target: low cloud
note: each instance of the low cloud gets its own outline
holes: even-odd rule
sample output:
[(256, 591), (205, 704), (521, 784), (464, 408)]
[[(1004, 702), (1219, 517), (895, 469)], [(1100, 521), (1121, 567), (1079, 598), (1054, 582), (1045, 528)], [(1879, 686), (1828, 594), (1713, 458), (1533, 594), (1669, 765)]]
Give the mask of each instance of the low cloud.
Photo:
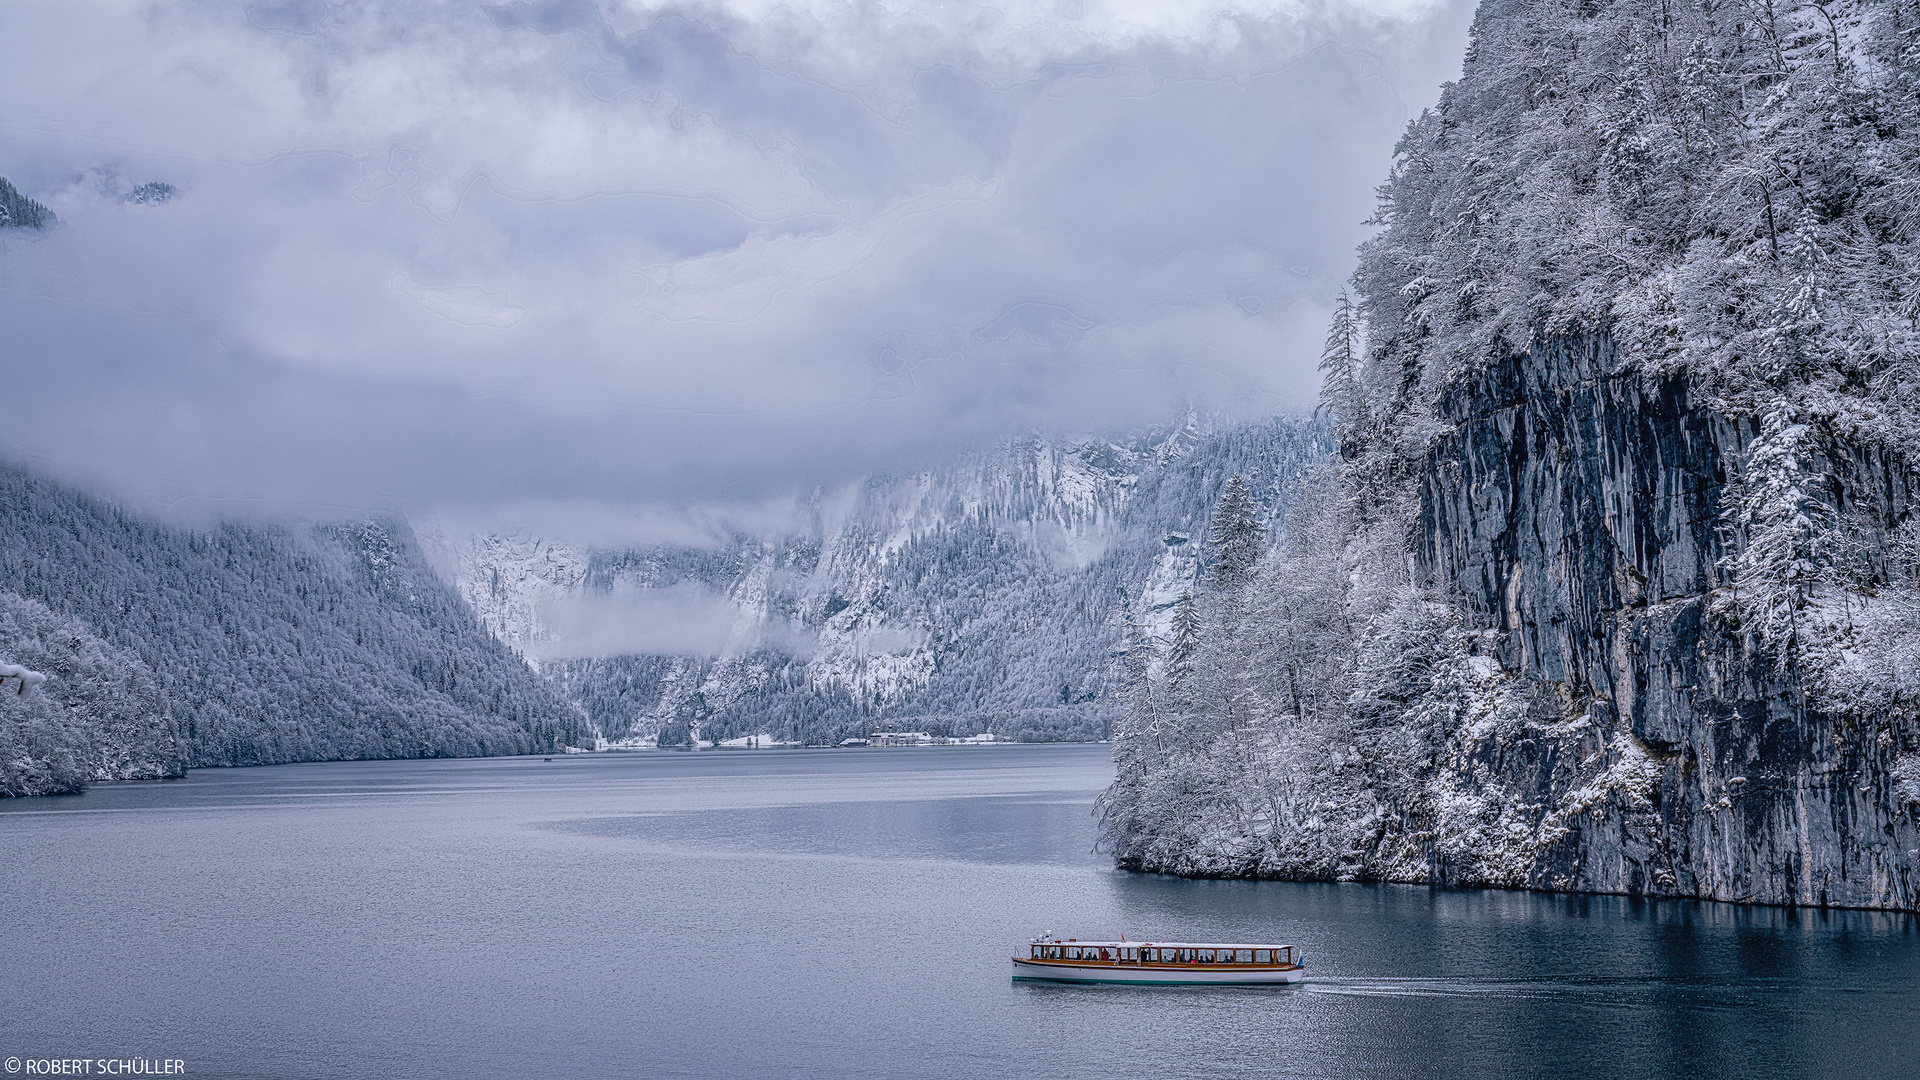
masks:
[[(1318, 339), (1400, 128), (1458, 62), (1466, 4), (949, 5), (517, 3), (502, 5), (178, 2), (82, 5), (13, 12), (0, 54), (0, 97), (24, 104), (0, 131), (5, 175), (61, 216), (49, 234), (0, 233), (0, 373), (10, 399), (0, 453), (167, 505), (327, 514), (374, 508), (498, 514), (511, 506), (601, 507), (582, 516), (701, 520), (694, 507), (772, 505), (875, 469), (907, 470), (1014, 427), (1105, 429), (1166, 418), (1187, 403), (1265, 413), (1312, 403)], [(127, 200), (149, 182), (173, 186), (167, 200)]]
[(606, 550), (662, 547), (720, 548), (742, 537), (828, 533), (852, 508), (856, 492), (852, 487), (844, 486), (760, 499), (699, 500), (677, 503), (629, 503), (612, 499), (546, 500), (513, 501), (479, 509), (451, 509), (419, 515), (420, 528), (451, 536), (486, 534), (513, 535), (522, 533), (549, 538), (562, 538), (576, 546)]
[(665, 655), (711, 657), (726, 652), (734, 636), (737, 611), (726, 599), (690, 584), (609, 594), (588, 593), (542, 603), (538, 612), (553, 636), (535, 645), (537, 656), (542, 660), (597, 658), (622, 655)]
[[(815, 635), (779, 620), (769, 621), (694, 583), (684, 583), (664, 587), (581, 593), (540, 603), (538, 613), (549, 635), (531, 646), (538, 660), (599, 658), (626, 655), (688, 656), (706, 658), (744, 653), (766, 647), (796, 658), (807, 659), (815, 647)], [(911, 641), (911, 637), (882, 632), (885, 644), (866, 647), (883, 651), (897, 639)]]

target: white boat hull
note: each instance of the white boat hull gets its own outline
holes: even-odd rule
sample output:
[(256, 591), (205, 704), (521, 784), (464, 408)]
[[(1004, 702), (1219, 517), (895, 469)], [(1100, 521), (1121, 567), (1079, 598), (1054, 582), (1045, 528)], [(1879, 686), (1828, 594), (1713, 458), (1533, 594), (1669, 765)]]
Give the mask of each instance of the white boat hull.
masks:
[(1157, 985), (1265, 986), (1298, 983), (1304, 978), (1304, 969), (1298, 966), (1278, 967), (1235, 965), (1189, 965), (1155, 966), (1128, 964), (1053, 962), (1012, 958), (1013, 979), (1077, 983), (1113, 983)]

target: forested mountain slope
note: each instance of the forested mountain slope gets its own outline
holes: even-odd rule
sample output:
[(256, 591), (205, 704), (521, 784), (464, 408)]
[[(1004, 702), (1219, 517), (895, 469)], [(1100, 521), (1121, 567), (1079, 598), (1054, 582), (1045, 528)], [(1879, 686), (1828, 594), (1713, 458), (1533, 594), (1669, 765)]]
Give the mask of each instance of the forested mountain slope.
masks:
[[(982, 732), (1028, 740), (1104, 738), (1119, 708), (1118, 663), (1128, 625), (1138, 621), (1164, 634), (1169, 608), (1194, 578), (1207, 509), (1229, 475), (1245, 473), (1277, 526), (1293, 488), (1330, 451), (1323, 427), (1305, 419), (1282, 419), (1215, 433), (1196, 420), (1120, 439), (1013, 438), (922, 474), (871, 476), (843, 495), (816, 497), (809, 523), (776, 535), (740, 535), (718, 546), (584, 551), (532, 539), (486, 535), (449, 542), (443, 561), (461, 591), (502, 638), (525, 650), (590, 713), (606, 737), (684, 739), (696, 726), (707, 739), (762, 733), (819, 742), (895, 727), (944, 735)], [(720, 624), (709, 644), (576, 658), (580, 643), (550, 616), (581, 600), (630, 605), (625, 618), (644, 620), (649, 596), (713, 606)]]
[[(254, 764), (310, 760), (528, 753), (586, 737), (584, 717), (483, 628), (465, 604), (426, 565), (405, 523), (384, 520), (295, 531), (273, 526), (230, 524), (205, 532), (163, 525), (15, 467), (0, 465), (0, 584), (84, 626), (145, 666), (183, 732), (192, 765)], [(23, 646), (0, 636), (0, 660)]]
[(0, 591), (0, 662), (7, 677), (0, 679), (0, 797), (74, 792), (94, 780), (155, 779), (185, 775), (186, 742), (167, 710), (153, 673), (135, 657), (102, 641), (78, 620), (54, 613), (41, 603)]
[(1208, 595), (1190, 676), (1142, 679), (1116, 748), (1121, 778), (1105, 799), (1106, 838), (1123, 865), (1191, 874), (1377, 879), (1705, 897), (1750, 902), (1912, 908), (1920, 898), (1920, 549), (1914, 512), (1920, 251), (1920, 7), (1890, 2), (1671, 5), (1657, 0), (1489, 0), (1481, 6), (1461, 79), (1407, 132), (1382, 195), (1379, 222), (1327, 344), (1327, 396), (1342, 459), (1276, 559)]

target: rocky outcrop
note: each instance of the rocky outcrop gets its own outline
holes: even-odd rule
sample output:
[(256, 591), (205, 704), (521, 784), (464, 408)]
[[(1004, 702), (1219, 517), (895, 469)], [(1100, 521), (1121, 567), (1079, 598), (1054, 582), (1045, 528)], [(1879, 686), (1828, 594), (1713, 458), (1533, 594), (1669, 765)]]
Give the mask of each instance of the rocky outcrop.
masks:
[[(1429, 585), (1454, 599), (1483, 651), (1530, 701), (1522, 727), (1465, 740), (1453, 782), (1517, 810), (1527, 843), (1517, 880), (1484, 882), (1485, 871), (1431, 858), (1433, 880), (1768, 903), (1912, 909), (1920, 899), (1920, 795), (1909, 777), (1917, 733), (1897, 715), (1861, 716), (1817, 705), (1802, 673), (1759, 649), (1717, 602), (1732, 587), (1722, 567), (1733, 543), (1722, 510), (1758, 426), (1704, 405), (1684, 374), (1657, 376), (1633, 368), (1604, 333), (1557, 339), (1491, 364), (1452, 386), (1436, 410), (1446, 426), (1427, 456), (1414, 549)], [(1822, 466), (1832, 499), (1872, 551), (1885, 549), (1885, 531), (1907, 515), (1913, 498), (1907, 466), (1882, 452), (1828, 437)]]

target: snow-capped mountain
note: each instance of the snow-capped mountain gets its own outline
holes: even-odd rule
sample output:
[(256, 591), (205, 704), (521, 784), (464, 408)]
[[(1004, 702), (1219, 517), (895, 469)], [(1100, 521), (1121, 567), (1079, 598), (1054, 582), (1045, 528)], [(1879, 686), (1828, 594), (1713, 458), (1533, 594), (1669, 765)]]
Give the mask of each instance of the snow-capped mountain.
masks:
[(587, 552), (528, 535), (470, 534), (453, 540), (442, 529), (420, 534), (421, 544), (436, 555), (444, 576), (453, 583), (489, 632), (524, 655), (537, 667), (541, 646), (553, 638), (553, 630), (540, 616), (542, 605), (576, 592), (584, 582), (587, 566)]
[(895, 723), (930, 731), (1050, 738), (1100, 738), (1117, 707), (1116, 656), (1128, 623), (1159, 627), (1200, 564), (1205, 516), (1227, 475), (1245, 472), (1274, 509), (1327, 448), (1317, 424), (1289, 418), (1214, 433), (1203, 418), (1193, 418), (1126, 438), (1014, 437), (919, 474), (869, 476), (844, 491), (814, 493), (803, 525), (777, 534), (730, 536), (710, 545), (585, 550), (537, 537), (422, 530), (438, 564), (495, 635), (537, 663), (586, 709), (607, 739), (643, 738), (700, 727), (705, 737), (765, 731), (817, 740)]

